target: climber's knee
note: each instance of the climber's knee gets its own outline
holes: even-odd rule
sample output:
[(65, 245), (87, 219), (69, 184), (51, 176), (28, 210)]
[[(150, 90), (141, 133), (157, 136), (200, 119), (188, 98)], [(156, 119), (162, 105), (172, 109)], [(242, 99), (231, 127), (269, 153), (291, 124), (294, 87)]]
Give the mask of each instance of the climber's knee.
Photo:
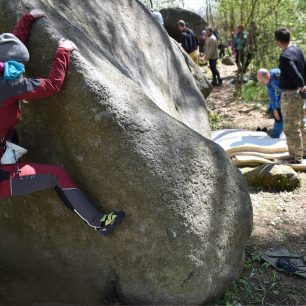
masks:
[(57, 181), (57, 185), (62, 189), (76, 188), (76, 186), (68, 173), (64, 168), (56, 166), (51, 166), (53, 167), (52, 172), (52, 174), (56, 177)]

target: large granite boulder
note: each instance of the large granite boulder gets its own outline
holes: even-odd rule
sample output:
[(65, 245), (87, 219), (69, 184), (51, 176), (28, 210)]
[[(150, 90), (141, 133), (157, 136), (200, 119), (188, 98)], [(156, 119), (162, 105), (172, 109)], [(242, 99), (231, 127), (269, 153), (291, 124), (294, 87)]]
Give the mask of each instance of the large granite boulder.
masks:
[(106, 210), (122, 209), (128, 214), (122, 225), (109, 237), (101, 237), (62, 205), (52, 190), (0, 202), (0, 302), (6, 305), (29, 305), (36, 303), (90, 304), (97, 305), (116, 295), (126, 304), (199, 304), (213, 300), (238, 277), (243, 266), (245, 243), (251, 233), (252, 219), (251, 203), (245, 180), (220, 147), (209, 140), (210, 132), (204, 98), (199, 90), (180, 50), (172, 43), (167, 34), (150, 16), (150, 12), (137, 1), (123, 0), (119, 1), (45, 0), (11, 1), (3, 0), (0, 4), (1, 31), (10, 31), (20, 14), (35, 6), (45, 11), (49, 18), (35, 22), (29, 43), (31, 60), (27, 68), (29, 75), (46, 77), (59, 36), (65, 36), (77, 42), (80, 52), (74, 53), (65, 84), (61, 94), (47, 100), (22, 105), (23, 119), (19, 129), (22, 144), (30, 150), (27, 160), (62, 165), (67, 169), (89, 197), (97, 206)]
[(180, 42), (180, 33), (177, 27), (177, 22), (180, 20), (184, 20), (184, 21), (189, 23), (190, 27), (195, 33), (198, 37), (199, 37), (201, 33), (207, 26), (207, 24), (205, 20), (199, 15), (191, 11), (185, 9), (179, 8), (165, 8), (160, 11), (164, 19), (164, 25), (166, 29), (170, 36), (179, 42)]

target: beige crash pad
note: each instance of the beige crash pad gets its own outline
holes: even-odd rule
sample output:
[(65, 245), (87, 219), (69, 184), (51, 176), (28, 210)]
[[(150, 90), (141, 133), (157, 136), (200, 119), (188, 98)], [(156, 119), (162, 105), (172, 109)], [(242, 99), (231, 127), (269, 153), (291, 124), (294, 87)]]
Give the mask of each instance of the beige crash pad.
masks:
[(263, 132), (251, 131), (235, 129), (227, 129), (212, 132), (212, 140), (220, 145), (232, 159), (233, 163), (238, 167), (255, 166), (262, 164), (276, 163), (277, 164), (286, 164), (296, 171), (306, 171), (306, 160), (301, 164), (293, 164), (285, 163), (285, 161), (289, 156), (288, 150), (286, 142), (286, 138), (283, 133), (279, 139), (272, 139), (267, 133)]
[(232, 157), (232, 160), (236, 166), (255, 166), (260, 164), (264, 164), (273, 163), (272, 161), (267, 159), (256, 156), (248, 155), (243, 155), (241, 156), (236, 156)]
[(232, 129), (228, 129), (226, 130), (222, 130), (216, 131), (212, 133), (212, 140), (217, 143), (226, 151), (229, 156), (233, 156), (237, 152), (254, 152), (274, 154), (275, 153), (286, 153), (288, 150), (285, 138), (277, 139), (272, 138), (264, 132), (251, 131)]
[(248, 155), (242, 155), (240, 156), (236, 156), (232, 158), (233, 163), (237, 166), (243, 167), (244, 166), (255, 166), (261, 164), (275, 163), (278, 164), (284, 164), (289, 166), (296, 171), (306, 171), (306, 159), (304, 159), (302, 164), (295, 164), (285, 163), (284, 161), (278, 160), (274, 161), (274, 162), (270, 160), (256, 156)]
[(277, 159), (280, 160), (287, 159), (289, 158), (289, 154), (288, 152), (280, 153), (270, 153), (252, 152), (235, 152), (237, 153), (232, 153), (234, 157), (235, 156), (254, 156), (259, 157), (264, 159), (273, 160)]

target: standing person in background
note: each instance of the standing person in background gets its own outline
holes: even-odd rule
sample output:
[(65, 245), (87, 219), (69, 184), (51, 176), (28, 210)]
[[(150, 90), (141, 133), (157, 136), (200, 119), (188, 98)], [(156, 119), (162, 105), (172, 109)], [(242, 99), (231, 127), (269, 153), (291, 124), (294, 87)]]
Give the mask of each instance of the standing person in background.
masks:
[(281, 99), (280, 80), (280, 76), (281, 72), (279, 68), (275, 68), (270, 70), (264, 69), (260, 69), (257, 74), (257, 78), (259, 82), (267, 86), (267, 88), (270, 100), (269, 109), (273, 112), (273, 116), (275, 120), (273, 130), (269, 133), (272, 138), (279, 138), (283, 130), (283, 122), (281, 110)]
[(237, 29), (237, 33), (235, 39), (235, 44), (236, 58), (236, 62), (238, 69), (238, 73), (245, 72), (246, 70), (244, 61), (245, 57), (245, 51), (247, 40), (247, 34), (244, 30), (244, 26), (243, 25), (239, 25)]
[(282, 92), (282, 109), (284, 124), (284, 129), (287, 139), (288, 150), (290, 155), (289, 163), (302, 163), (304, 157), (306, 159), (306, 133), (304, 121), (303, 99), (302, 95), (304, 95), (306, 91), (306, 62), (302, 50), (295, 46), (290, 45), (291, 35), (290, 31), (285, 28), (280, 28), (275, 33), (275, 38), (277, 46), (283, 50), (280, 56), (279, 63), (279, 67), (281, 71), (280, 82), (280, 88)]
[(191, 29), (187, 28), (186, 25), (185, 21), (181, 20), (179, 21), (178, 22), (178, 28), (181, 32), (181, 43), (184, 50), (186, 51), (196, 64), (198, 64), (198, 41), (194, 33)]
[(218, 52), (218, 44), (217, 39), (213, 33), (213, 32), (212, 28), (208, 27), (206, 30), (207, 39), (206, 42), (205, 55), (207, 59), (209, 62), (210, 69), (212, 73), (213, 78), (212, 85), (214, 86), (218, 86), (222, 85), (222, 80), (220, 76), (220, 74), (217, 68)]
[(221, 39), (220, 42), (218, 46), (219, 51), (220, 49), (219, 54), (219, 58), (223, 58), (225, 55), (225, 50), (226, 46)]

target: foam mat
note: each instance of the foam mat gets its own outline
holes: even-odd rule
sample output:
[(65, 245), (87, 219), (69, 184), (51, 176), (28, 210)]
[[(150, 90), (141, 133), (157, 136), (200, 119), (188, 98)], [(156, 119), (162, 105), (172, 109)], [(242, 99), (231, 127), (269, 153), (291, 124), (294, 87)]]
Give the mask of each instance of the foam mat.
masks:
[(306, 171), (306, 160), (304, 160), (302, 164), (292, 164), (286, 163), (286, 160), (289, 156), (285, 135), (282, 135), (280, 139), (272, 139), (267, 133), (263, 132), (252, 131), (232, 129), (222, 130), (212, 132), (212, 140), (219, 144), (231, 158), (234, 164), (241, 167), (252, 166), (271, 163), (281, 164), (285, 164), (298, 171)]

